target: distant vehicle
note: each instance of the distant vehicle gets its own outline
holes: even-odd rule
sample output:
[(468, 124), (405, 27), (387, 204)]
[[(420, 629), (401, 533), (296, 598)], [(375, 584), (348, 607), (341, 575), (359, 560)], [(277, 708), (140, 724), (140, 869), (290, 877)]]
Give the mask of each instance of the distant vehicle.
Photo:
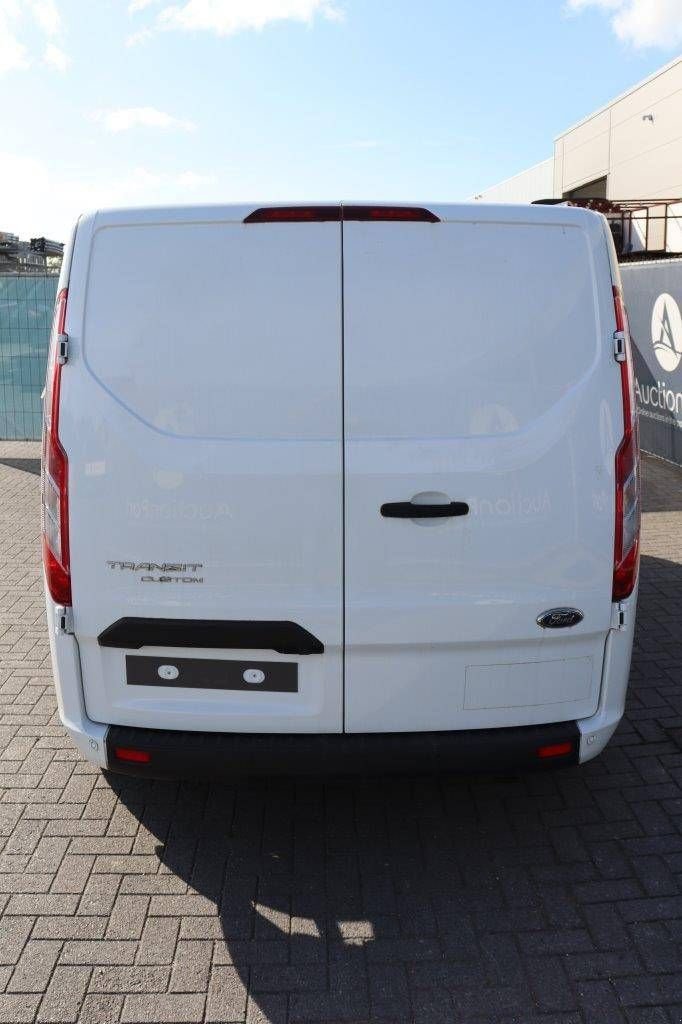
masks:
[(81, 219), (65, 256), (56, 307), (46, 386), (43, 481), (44, 563), (51, 648), (60, 714), (79, 751), (104, 768), (153, 777), (337, 770), (350, 772), (573, 764), (602, 751), (623, 713), (635, 620), (640, 514), (637, 434), (627, 322), (611, 235), (603, 215), (570, 207), (333, 205), (239, 206), (98, 211)]

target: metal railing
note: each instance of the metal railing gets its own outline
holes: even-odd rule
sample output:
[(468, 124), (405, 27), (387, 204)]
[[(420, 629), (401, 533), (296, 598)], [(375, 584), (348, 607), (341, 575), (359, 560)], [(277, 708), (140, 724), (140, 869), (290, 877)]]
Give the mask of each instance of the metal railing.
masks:
[(672, 198), (615, 200), (596, 197), (576, 198), (536, 201), (540, 204), (551, 205), (566, 204), (595, 210), (604, 214), (609, 222), (620, 262), (682, 256), (682, 198)]

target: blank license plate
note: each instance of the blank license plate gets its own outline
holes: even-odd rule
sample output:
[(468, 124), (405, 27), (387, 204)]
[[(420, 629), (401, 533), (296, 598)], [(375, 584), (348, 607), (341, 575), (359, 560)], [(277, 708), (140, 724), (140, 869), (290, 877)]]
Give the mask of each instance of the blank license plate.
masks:
[(229, 660), (189, 658), (172, 658), (126, 655), (126, 684), (137, 686), (154, 686), (241, 691), (298, 692), (298, 664), (290, 662), (233, 661)]

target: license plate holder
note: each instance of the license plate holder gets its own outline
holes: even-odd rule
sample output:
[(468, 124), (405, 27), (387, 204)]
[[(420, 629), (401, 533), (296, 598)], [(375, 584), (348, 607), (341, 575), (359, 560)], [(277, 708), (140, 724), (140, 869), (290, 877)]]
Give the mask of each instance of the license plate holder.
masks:
[(254, 661), (134, 655), (126, 655), (126, 685), (131, 686), (154, 686), (190, 689), (212, 689), (248, 692), (261, 691), (287, 693), (298, 693), (298, 664), (294, 662), (271, 662), (258, 660)]

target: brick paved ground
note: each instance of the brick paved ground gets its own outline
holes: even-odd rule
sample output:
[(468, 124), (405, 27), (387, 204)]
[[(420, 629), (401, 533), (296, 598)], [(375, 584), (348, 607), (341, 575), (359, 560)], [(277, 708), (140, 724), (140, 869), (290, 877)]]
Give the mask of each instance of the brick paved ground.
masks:
[(38, 483), (35, 445), (4, 445), (0, 455), (0, 1022), (282, 1021), (550, 1024), (668, 1024), (682, 1021), (682, 821), (682, 473), (648, 460), (640, 612), (628, 718), (603, 757), (588, 766), (550, 775), (298, 785), (276, 780), (228, 787), (109, 781), (77, 757), (58, 724), (51, 685), (38, 565)]

